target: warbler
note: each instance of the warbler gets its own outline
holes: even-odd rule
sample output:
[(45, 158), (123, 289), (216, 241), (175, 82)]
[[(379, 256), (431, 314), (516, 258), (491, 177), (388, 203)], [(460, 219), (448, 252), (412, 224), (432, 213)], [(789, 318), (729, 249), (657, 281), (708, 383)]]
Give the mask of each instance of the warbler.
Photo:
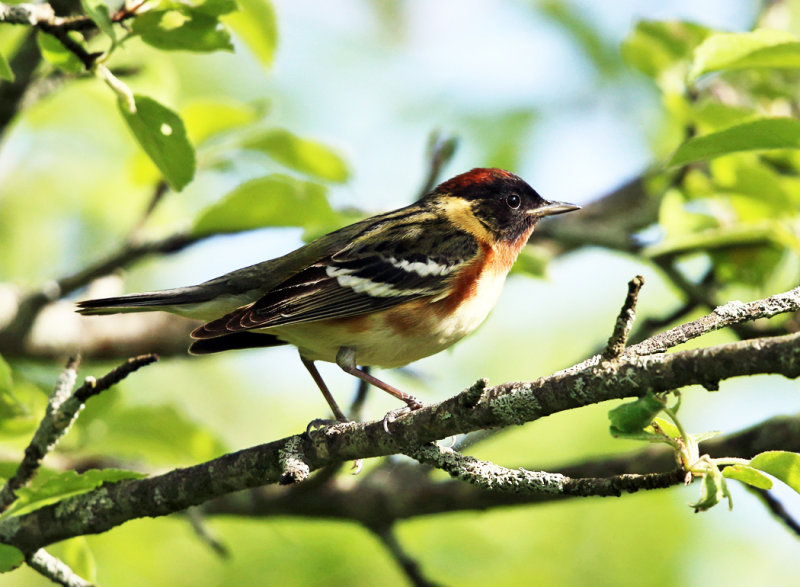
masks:
[(414, 204), (343, 227), (281, 257), (246, 267), (194, 286), (78, 302), (79, 312), (88, 315), (163, 310), (206, 322), (192, 332), (191, 354), (200, 355), (234, 349), (291, 344), (298, 348), (300, 357), (338, 420), (347, 421), (313, 363), (317, 361), (335, 362), (346, 372), (399, 398), (412, 410), (423, 406), (418, 400), (362, 370), (359, 366), (398, 367), (446, 349), (477, 328), (495, 305), (508, 272), (541, 218), (580, 209), (574, 204), (546, 200), (518, 176), (500, 169), (478, 168), (446, 180)]

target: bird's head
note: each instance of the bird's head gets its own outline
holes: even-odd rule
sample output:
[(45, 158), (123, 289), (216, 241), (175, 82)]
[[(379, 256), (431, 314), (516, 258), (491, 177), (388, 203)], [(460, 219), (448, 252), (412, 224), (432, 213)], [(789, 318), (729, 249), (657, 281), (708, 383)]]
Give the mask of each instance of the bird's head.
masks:
[(580, 206), (563, 202), (545, 200), (521, 178), (504, 170), (493, 168), (476, 168), (442, 183), (427, 197), (444, 208), (457, 223), (475, 234), (485, 231), (495, 240), (514, 242), (530, 232), (537, 221), (546, 216), (577, 210)]

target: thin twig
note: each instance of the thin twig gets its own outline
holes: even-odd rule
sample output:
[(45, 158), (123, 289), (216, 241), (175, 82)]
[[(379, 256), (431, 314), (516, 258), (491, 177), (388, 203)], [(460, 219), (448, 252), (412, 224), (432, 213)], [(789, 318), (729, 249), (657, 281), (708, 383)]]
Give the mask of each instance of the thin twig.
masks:
[(186, 515), (195, 534), (202, 542), (210, 547), (212, 551), (223, 559), (230, 559), (230, 551), (227, 546), (216, 537), (212, 533), (209, 529), (202, 511), (196, 507), (186, 509)]
[(87, 285), (94, 280), (109, 274), (134, 262), (152, 254), (164, 254), (176, 252), (206, 237), (197, 236), (184, 233), (177, 233), (163, 239), (144, 243), (134, 244), (128, 243), (112, 254), (78, 272), (61, 278), (24, 297), (19, 303), (15, 317), (0, 333), (0, 353), (7, 347), (18, 347), (29, 331), (37, 315), (46, 305)]
[(131, 230), (127, 239), (128, 243), (134, 244), (139, 241), (139, 237), (144, 226), (150, 217), (169, 190), (169, 183), (163, 178), (157, 182), (147, 207), (139, 219)]
[(629, 355), (645, 355), (663, 352), (670, 348), (710, 332), (726, 327), (758, 319), (771, 317), (784, 313), (800, 311), (800, 287), (792, 290), (763, 299), (747, 303), (733, 301), (718, 307), (712, 312), (696, 320), (681, 325), (628, 348), (624, 354)]
[(135, 357), (129, 359), (124, 363), (113, 369), (105, 375), (98, 379), (88, 377), (82, 386), (77, 389), (73, 395), (79, 402), (84, 403), (92, 397), (111, 387), (132, 373), (141, 368), (157, 361), (159, 356), (153, 354), (147, 354)]
[(639, 293), (644, 283), (644, 278), (640, 275), (636, 275), (628, 284), (628, 292), (615, 324), (612, 334), (602, 355), (603, 359), (608, 360), (612, 360), (621, 356), (625, 349), (635, 316), (635, 310)]
[(625, 474), (602, 478), (584, 478), (574, 479), (561, 474), (505, 468), (490, 462), (479, 460), (433, 444), (429, 444), (419, 448), (405, 451), (407, 455), (421, 462), (443, 470), (453, 477), (491, 491), (531, 494), (550, 494), (566, 496), (619, 496), (623, 491), (631, 493), (643, 489), (652, 489), (663, 488), (682, 483), (684, 476), (681, 470), (640, 475)]
[(427, 579), (422, 572), (420, 564), (404, 549), (398, 540), (392, 526), (384, 526), (380, 527), (368, 527), (381, 541), (389, 553), (395, 560), (411, 584), (417, 587), (439, 587), (440, 584)]
[(425, 180), (417, 198), (420, 199), (429, 193), (437, 184), (443, 168), (451, 160), (455, 153), (458, 145), (458, 139), (454, 136), (446, 136), (438, 131), (433, 131), (429, 138), (427, 154), (428, 169)]
[(74, 414), (65, 413), (64, 407), (71, 395), (77, 376), (77, 372), (80, 362), (80, 357), (72, 357), (68, 361), (64, 370), (60, 375), (54, 390), (49, 399), (45, 414), (31, 441), (25, 450), (23, 459), (14, 475), (7, 481), (0, 491), (0, 512), (5, 511), (16, 499), (16, 491), (28, 484), (36, 474), (45, 455), (52, 449), (59, 438), (71, 424)]
[(99, 379), (88, 377), (83, 384), (73, 392), (79, 362), (78, 358), (70, 359), (50, 398), (46, 412), (24, 454), (23, 460), (15, 473), (6, 483), (0, 491), (0, 512), (4, 511), (16, 500), (16, 491), (28, 484), (37, 473), (43, 459), (55, 446), (58, 441), (66, 432), (77, 417), (78, 412), (87, 400), (112, 386), (136, 370), (157, 360), (156, 355), (145, 355), (130, 359)]
[(43, 549), (39, 549), (29, 556), (26, 561), (29, 566), (45, 577), (56, 583), (65, 587), (91, 587), (92, 584), (78, 576), (66, 563), (48, 553)]
[(769, 511), (793, 533), (800, 539), (800, 523), (786, 509), (783, 505), (769, 490), (760, 489), (745, 485), (752, 493), (756, 494)]

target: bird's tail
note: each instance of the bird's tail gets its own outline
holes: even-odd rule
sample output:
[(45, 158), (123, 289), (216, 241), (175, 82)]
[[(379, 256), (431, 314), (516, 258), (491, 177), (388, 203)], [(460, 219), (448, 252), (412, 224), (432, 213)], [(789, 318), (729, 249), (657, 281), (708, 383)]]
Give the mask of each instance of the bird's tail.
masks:
[(99, 315), (162, 310), (189, 314), (194, 304), (200, 304), (209, 300), (215, 293), (199, 286), (192, 286), (145, 293), (137, 293), (114, 297), (85, 300), (77, 303), (79, 313), (85, 315)]

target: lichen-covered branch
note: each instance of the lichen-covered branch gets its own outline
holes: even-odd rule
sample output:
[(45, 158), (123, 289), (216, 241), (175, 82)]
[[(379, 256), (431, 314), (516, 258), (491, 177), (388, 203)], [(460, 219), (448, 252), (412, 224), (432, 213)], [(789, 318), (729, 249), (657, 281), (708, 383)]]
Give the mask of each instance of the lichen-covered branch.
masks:
[(625, 349), (635, 316), (635, 310), (639, 293), (644, 284), (644, 279), (642, 275), (638, 275), (629, 282), (627, 295), (615, 324), (612, 334), (609, 339), (606, 347), (601, 356), (606, 360), (616, 359), (622, 354)]
[[(276, 486), (258, 488), (249, 492), (229, 495), (204, 504), (203, 511), (208, 515), (229, 515), (253, 517), (289, 516), (354, 520), (365, 525), (388, 525), (400, 520), (426, 515), (521, 505), (541, 504), (576, 497), (549, 493), (536, 493), (491, 491), (457, 480), (438, 480), (430, 476), (424, 468), (412, 463), (393, 463), (391, 469), (381, 467), (371, 470), (358, 484), (331, 482), (319, 485), (313, 492), (299, 491), (304, 485), (289, 489)], [(800, 452), (800, 417), (778, 417), (739, 432), (704, 442), (701, 452), (717, 457), (751, 458), (758, 453), (770, 450), (784, 450)], [(674, 451), (662, 446), (651, 446), (637, 452), (553, 467), (553, 470), (573, 479), (610, 477), (616, 475), (642, 475), (654, 472), (667, 472), (675, 469)]]
[(662, 473), (638, 474), (624, 474), (599, 478), (571, 478), (562, 474), (522, 469), (511, 469), (461, 454), (451, 449), (429, 444), (405, 452), (410, 456), (422, 463), (444, 470), (453, 477), (490, 491), (539, 495), (544, 494), (567, 496), (620, 496), (623, 491), (631, 493), (643, 489), (654, 489), (665, 488), (682, 482), (684, 478), (683, 472), (677, 469)]
[(128, 480), (103, 486), (93, 491), (0, 523), (0, 542), (13, 544), (25, 552), (32, 552), (51, 543), (78, 535), (102, 532), (136, 517), (166, 515), (236, 491), (286, 481), (287, 455), (300, 456), (309, 473), (333, 463), (405, 452), (442, 438), (479, 429), (520, 424), (562, 411), (611, 399), (640, 396), (648, 391), (660, 392), (695, 384), (715, 388), (720, 380), (738, 376), (771, 373), (792, 377), (800, 376), (800, 334), (778, 337), (745, 341), (673, 353), (643, 356), (623, 356), (614, 361), (601, 361), (599, 357), (572, 368), (532, 382), (509, 383), (492, 387), (475, 385), (455, 397), (413, 412), (392, 422), (391, 435), (385, 433), (382, 421), (363, 423), (348, 422), (322, 429), (311, 435), (301, 434), (223, 456), (206, 463), (141, 480)]
[(70, 402), (80, 360), (78, 356), (68, 359), (66, 367), (60, 376), (54, 390), (49, 399), (45, 414), (31, 441), (25, 450), (23, 459), (14, 475), (6, 482), (0, 491), (0, 512), (4, 511), (16, 500), (16, 491), (23, 487), (32, 480), (38, 470), (45, 455), (53, 449), (56, 443), (71, 426), (81, 405), (81, 402)]
[(626, 354), (645, 355), (661, 352), (707, 333), (726, 327), (762, 318), (770, 318), (779, 314), (800, 311), (800, 287), (793, 290), (748, 303), (733, 301), (716, 308), (709, 314), (691, 322), (686, 323), (651, 338), (627, 349)]
[(156, 355), (145, 355), (130, 359), (99, 379), (87, 378), (83, 384), (73, 392), (79, 362), (77, 358), (70, 359), (51, 396), (44, 416), (31, 441), (25, 451), (23, 459), (15, 474), (9, 479), (0, 491), (0, 512), (5, 510), (16, 500), (16, 491), (31, 481), (40, 467), (42, 459), (53, 449), (58, 441), (69, 429), (86, 401), (112, 386), (136, 370), (157, 360)]
[(79, 576), (62, 561), (46, 552), (44, 549), (40, 549), (30, 555), (26, 560), (28, 565), (42, 575), (57, 584), (67, 587), (91, 587), (91, 583), (83, 579)]

